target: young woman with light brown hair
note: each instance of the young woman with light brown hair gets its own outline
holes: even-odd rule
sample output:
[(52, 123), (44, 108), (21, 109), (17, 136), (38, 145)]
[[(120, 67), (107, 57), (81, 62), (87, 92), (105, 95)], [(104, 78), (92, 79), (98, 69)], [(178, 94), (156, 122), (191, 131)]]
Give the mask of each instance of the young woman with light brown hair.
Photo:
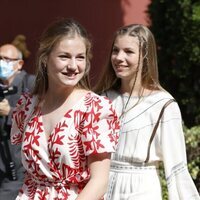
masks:
[(187, 165), (185, 145), (181, 115), (178, 104), (174, 99), (166, 90), (162, 88), (159, 82), (155, 39), (152, 33), (146, 26), (138, 24), (132, 24), (119, 29), (115, 34), (108, 63), (95, 88), (95, 91), (110, 98), (113, 102), (114, 107), (120, 117), (121, 123), (120, 137), (118, 146), (116, 152), (112, 154), (109, 186), (107, 191), (106, 200), (162, 200), (162, 195), (161, 186), (158, 173), (159, 162), (163, 162), (164, 166), (168, 189), (169, 200), (198, 200), (199, 196), (188, 170)]
[(37, 56), (37, 69), (35, 86), (32, 94), (24, 94), (19, 100), (13, 115), (13, 121), (11, 133), (11, 140), (13, 144), (22, 144), (22, 162), (26, 171), (26, 176), (22, 187), (16, 199), (19, 200), (46, 200), (54, 199), (71, 200), (100, 200), (106, 191), (107, 186), (111, 152), (114, 152), (118, 139), (119, 121), (115, 111), (112, 107), (110, 100), (94, 93), (90, 89), (89, 80), (88, 75), (89, 75), (91, 52), (91, 43), (88, 35), (86, 31), (77, 21), (69, 19), (63, 19), (55, 22), (48, 27), (42, 35)]

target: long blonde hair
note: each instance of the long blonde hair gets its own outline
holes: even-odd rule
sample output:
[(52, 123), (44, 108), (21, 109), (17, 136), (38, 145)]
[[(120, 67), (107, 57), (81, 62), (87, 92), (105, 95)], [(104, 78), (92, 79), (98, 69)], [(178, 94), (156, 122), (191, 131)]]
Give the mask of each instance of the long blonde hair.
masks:
[(152, 33), (146, 26), (139, 24), (133, 24), (126, 26), (122, 27), (116, 31), (109, 56), (107, 64), (104, 69), (103, 73), (101, 75), (97, 84), (94, 88), (94, 92), (100, 93), (104, 92), (107, 90), (112, 89), (117, 90), (119, 89), (121, 85), (121, 81), (120, 79), (116, 77), (115, 72), (112, 66), (111, 60), (111, 56), (113, 48), (114, 43), (117, 37), (120, 36), (126, 35), (136, 37), (138, 38), (140, 44), (139, 47), (140, 47), (139, 51), (141, 52), (142, 56), (143, 63), (142, 64), (142, 79), (141, 81), (142, 87), (152, 90), (158, 90), (162, 88), (160, 85), (158, 75), (157, 54), (156, 49), (156, 45), (154, 37)]
[(77, 35), (84, 39), (85, 44), (86, 48), (86, 70), (84, 75), (82, 79), (79, 81), (78, 86), (79, 87), (86, 89), (90, 89), (89, 76), (90, 65), (90, 61), (92, 56), (91, 49), (91, 42), (88, 34), (84, 27), (81, 25), (76, 21), (72, 19), (60, 19), (53, 23), (48, 27), (47, 28), (42, 35), (40, 41), (40, 45), (37, 53), (36, 66), (37, 67), (36, 76), (35, 86), (33, 92), (33, 94), (37, 94), (41, 97), (45, 94), (48, 88), (48, 77), (47, 72), (46, 61), (48, 56), (51, 52), (53, 48), (63, 37), (67, 36), (72, 37), (76, 35)]

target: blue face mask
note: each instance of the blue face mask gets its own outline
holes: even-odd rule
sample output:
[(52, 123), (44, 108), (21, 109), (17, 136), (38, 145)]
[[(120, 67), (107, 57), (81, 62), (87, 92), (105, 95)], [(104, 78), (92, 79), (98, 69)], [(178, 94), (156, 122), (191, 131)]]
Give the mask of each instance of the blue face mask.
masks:
[(7, 62), (3, 60), (0, 60), (0, 79), (6, 80), (7, 79), (12, 76), (15, 72), (13, 69), (14, 63), (15, 62), (17, 61), (12, 62), (11, 60), (11, 62)]

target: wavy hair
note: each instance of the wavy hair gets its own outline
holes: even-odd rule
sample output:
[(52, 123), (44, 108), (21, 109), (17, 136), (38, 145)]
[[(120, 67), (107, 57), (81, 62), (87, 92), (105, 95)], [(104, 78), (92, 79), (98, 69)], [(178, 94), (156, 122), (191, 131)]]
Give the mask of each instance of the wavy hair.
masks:
[(79, 82), (77, 86), (81, 88), (88, 89), (90, 89), (89, 76), (90, 65), (90, 61), (92, 56), (91, 50), (92, 46), (91, 41), (87, 32), (83, 26), (76, 21), (72, 19), (68, 19), (64, 18), (56, 21), (48, 26), (41, 36), (39, 44), (39, 48), (37, 53), (36, 62), (36, 79), (34, 88), (33, 93), (39, 95), (40, 97), (44, 95), (46, 92), (48, 88), (48, 77), (47, 72), (46, 61), (49, 55), (54, 47), (62, 38), (66, 36), (73, 37), (77, 35), (84, 39), (85, 44), (86, 48), (86, 69), (83, 77)]

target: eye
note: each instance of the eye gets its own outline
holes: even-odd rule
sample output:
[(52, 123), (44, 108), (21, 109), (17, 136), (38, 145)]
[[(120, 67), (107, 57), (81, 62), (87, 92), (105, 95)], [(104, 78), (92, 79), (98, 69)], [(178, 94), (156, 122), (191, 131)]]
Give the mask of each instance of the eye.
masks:
[(76, 58), (81, 61), (84, 60), (85, 60), (85, 56), (83, 55), (78, 55)]
[(70, 56), (66, 54), (62, 54), (57, 57), (61, 58), (63, 60), (70, 58)]
[(134, 54), (134, 51), (130, 50), (129, 50), (124, 51), (128, 54)]
[(115, 47), (113, 47), (112, 52), (112, 54), (117, 54), (119, 51), (119, 49)]

